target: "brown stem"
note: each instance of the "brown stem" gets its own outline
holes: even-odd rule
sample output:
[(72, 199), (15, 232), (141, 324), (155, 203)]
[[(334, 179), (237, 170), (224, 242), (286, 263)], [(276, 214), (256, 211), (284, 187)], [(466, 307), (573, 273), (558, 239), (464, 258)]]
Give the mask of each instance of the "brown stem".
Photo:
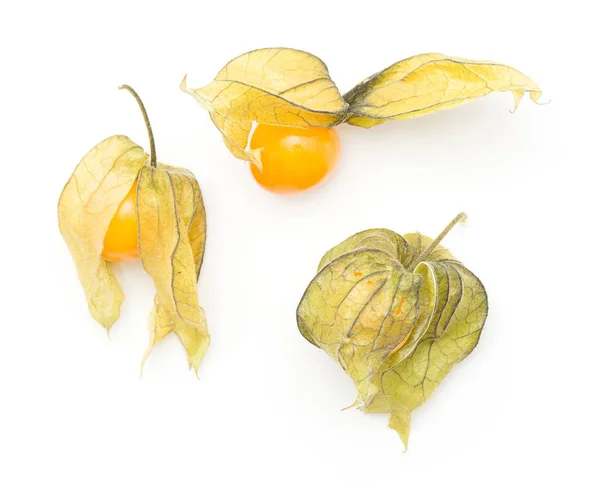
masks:
[(127, 85), (121, 85), (117, 88), (121, 89), (125, 89), (133, 95), (137, 102), (139, 106), (143, 116), (147, 130), (150, 144), (150, 163), (152, 167), (157, 168), (157, 161), (155, 147), (155, 143), (152, 130), (148, 116), (144, 105), (141, 99), (135, 90), (131, 86)]
[(455, 217), (435, 240), (423, 251), (414, 259), (410, 263), (409, 270), (413, 271), (419, 263), (427, 259), (443, 239), (452, 229), (457, 223), (466, 221), (467, 217), (465, 213), (461, 212)]

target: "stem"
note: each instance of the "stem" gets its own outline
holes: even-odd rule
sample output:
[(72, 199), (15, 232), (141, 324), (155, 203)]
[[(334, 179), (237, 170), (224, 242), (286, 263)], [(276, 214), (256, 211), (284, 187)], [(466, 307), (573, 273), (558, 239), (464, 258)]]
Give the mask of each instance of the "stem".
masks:
[(408, 268), (413, 272), (418, 264), (428, 258), (429, 256), (435, 249), (443, 239), (452, 229), (457, 223), (466, 221), (467, 217), (465, 213), (461, 212), (453, 219), (433, 242), (413, 260)]
[(150, 144), (150, 163), (153, 168), (157, 168), (157, 161), (155, 147), (155, 143), (152, 130), (148, 116), (144, 105), (140, 97), (132, 87), (128, 85), (121, 85), (117, 88), (121, 89), (125, 89), (133, 95), (137, 102), (139, 106), (143, 116), (147, 130)]

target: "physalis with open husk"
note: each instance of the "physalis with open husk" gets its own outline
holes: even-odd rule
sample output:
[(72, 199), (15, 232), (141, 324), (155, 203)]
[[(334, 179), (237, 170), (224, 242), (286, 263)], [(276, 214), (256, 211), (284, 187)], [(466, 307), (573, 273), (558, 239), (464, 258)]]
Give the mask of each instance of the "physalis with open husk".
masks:
[(143, 358), (142, 365), (155, 344), (172, 331), (176, 334), (185, 348), (189, 365), (197, 372), (201, 360), (209, 345), (210, 338), (203, 309), (198, 305), (197, 282), (204, 254), (206, 231), (206, 218), (201, 191), (194, 175), (188, 170), (157, 163), (153, 136), (145, 109), (138, 95), (131, 87), (125, 85), (121, 87), (132, 93), (138, 102), (147, 126), (150, 142), (150, 155), (146, 154), (142, 148), (125, 136), (111, 136), (92, 148), (79, 163), (60, 196), (58, 207), (59, 227), (73, 257), (87, 300), (90, 313), (108, 332), (118, 318), (124, 295), (111, 269), (111, 262), (140, 259), (144, 268), (153, 280), (156, 290), (154, 304), (148, 320), (150, 336), (149, 346)]

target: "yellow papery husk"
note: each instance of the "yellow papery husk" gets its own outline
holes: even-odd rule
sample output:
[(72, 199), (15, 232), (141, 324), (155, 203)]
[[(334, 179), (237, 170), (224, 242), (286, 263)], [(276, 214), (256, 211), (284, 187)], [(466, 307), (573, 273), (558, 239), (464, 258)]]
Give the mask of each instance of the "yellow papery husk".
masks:
[(88, 152), (78, 165), (64, 188), (59, 200), (58, 209), (58, 220), (61, 233), (68, 246), (75, 263), (80, 281), (84, 289), (90, 313), (108, 332), (119, 316), (124, 295), (107, 261), (101, 257), (105, 234), (118, 207), (130, 190), (147, 158), (143, 149), (125, 136), (111, 136), (101, 142)]
[(345, 94), (344, 98), (349, 105), (349, 114), (346, 122), (352, 125), (369, 128), (389, 120), (396, 120), (421, 116), (443, 109), (449, 109), (494, 92), (511, 91), (514, 97), (516, 109), (524, 94), (529, 93), (532, 100), (536, 103), (541, 96), (541, 90), (533, 80), (517, 70), (506, 65), (487, 61), (478, 61), (432, 53), (415, 56), (401, 61), (370, 77)]
[(369, 128), (389, 120), (411, 118), (454, 107), (494, 92), (510, 91), (513, 95), (516, 109), (522, 97), (528, 92), (533, 102), (538, 102), (542, 92), (533, 80), (521, 72), (504, 64), (487, 61), (477, 61), (435, 53), (421, 54), (398, 62), (366, 79), (342, 97), (324, 62), (312, 54), (290, 48), (265, 48), (246, 53), (232, 60), (218, 73), (213, 82), (196, 89), (188, 88), (185, 77), (180, 86), (181, 90), (191, 95), (210, 115), (211, 119), (220, 132), (227, 147), (234, 157), (248, 161), (262, 169), (261, 148), (249, 149), (248, 142), (254, 123), (302, 127), (333, 127), (344, 122), (357, 126)]
[(251, 162), (261, 168), (260, 149), (251, 150), (247, 148), (252, 122), (301, 127), (332, 127), (342, 122), (347, 115), (347, 105), (330, 76), (327, 67), (319, 58), (303, 51), (285, 48), (269, 48), (249, 52), (230, 61), (207, 86), (195, 89), (188, 88), (185, 77), (180, 86), (181, 90), (193, 96), (210, 115), (213, 122), (223, 136), (224, 142), (234, 157)]
[(150, 165), (144, 166), (139, 174), (137, 193), (137, 208), (139, 227), (139, 245), (142, 264), (152, 279), (156, 288), (155, 302), (149, 318), (150, 342), (142, 361), (142, 367), (155, 344), (172, 331), (176, 334), (185, 348), (189, 365), (197, 372), (201, 361), (210, 343), (204, 310), (199, 306), (197, 292), (197, 281), (203, 257), (206, 233), (206, 220), (204, 207), (198, 183), (192, 173), (186, 170), (159, 164), (156, 168)]

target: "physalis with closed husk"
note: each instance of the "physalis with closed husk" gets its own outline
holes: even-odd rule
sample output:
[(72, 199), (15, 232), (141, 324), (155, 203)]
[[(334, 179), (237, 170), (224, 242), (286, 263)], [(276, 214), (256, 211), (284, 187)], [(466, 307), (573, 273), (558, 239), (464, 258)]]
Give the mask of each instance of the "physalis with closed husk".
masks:
[[(208, 113), (221, 134), (227, 147), (236, 158), (249, 161), (253, 176), (262, 187), (277, 193), (297, 192), (316, 185), (334, 168), (340, 154), (340, 142), (333, 127), (342, 123), (368, 128), (390, 120), (410, 118), (457, 106), (493, 92), (510, 91), (514, 97), (516, 107), (525, 93), (529, 93), (532, 100), (537, 102), (542, 93), (535, 82), (522, 73), (508, 66), (488, 61), (477, 61), (437, 54), (422, 54), (398, 62), (366, 79), (342, 96), (323, 61), (308, 52), (285, 48), (267, 48), (248, 52), (227, 63), (211, 83), (196, 89), (188, 88), (184, 77), (180, 89), (193, 96)], [(253, 123), (258, 123), (249, 143)]]
[(306, 290), (297, 310), (298, 329), (308, 341), (323, 350), (343, 367), (355, 383), (358, 393), (355, 406), (367, 413), (389, 413), (389, 424), (400, 436), (406, 447), (409, 438), (411, 412), (424, 403), (456, 363), (464, 359), (477, 345), (488, 311), (487, 293), (477, 277), (439, 243), (456, 223), (465, 219), (465, 214), (459, 214), (435, 241), (418, 233), (401, 235), (386, 229), (372, 229), (354, 235), (327, 252), (320, 262), (317, 274)]
[(121, 135), (109, 137), (90, 150), (79, 163), (60, 196), (58, 207), (59, 227), (74, 259), (80, 280), (86, 295), (90, 313), (108, 332), (119, 316), (124, 295), (111, 269), (110, 262), (140, 259), (144, 268), (153, 280), (156, 290), (153, 308), (149, 317), (150, 342), (142, 361), (142, 365), (156, 343), (172, 331), (176, 334), (185, 348), (189, 364), (196, 372), (210, 341), (204, 312), (198, 303), (197, 282), (204, 254), (206, 230), (206, 217), (200, 188), (193, 174), (188, 170), (157, 163), (153, 135), (144, 105), (135, 91), (127, 85), (122, 85), (136, 98), (145, 120), (150, 141), (150, 155), (127, 137)]

